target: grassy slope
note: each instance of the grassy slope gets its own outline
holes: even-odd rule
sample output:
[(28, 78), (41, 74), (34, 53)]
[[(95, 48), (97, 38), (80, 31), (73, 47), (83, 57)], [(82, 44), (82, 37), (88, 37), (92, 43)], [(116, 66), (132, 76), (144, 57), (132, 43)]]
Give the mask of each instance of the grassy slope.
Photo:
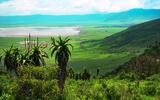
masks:
[(151, 44), (157, 40), (158, 41), (160, 37), (160, 27), (159, 29), (160, 23), (160, 19), (156, 19), (158, 20), (155, 20), (147, 22), (140, 24), (130, 27), (127, 29), (123, 31), (113, 35), (109, 37), (107, 37), (101, 41), (103, 46), (104, 44), (106, 48), (113, 49), (120, 49), (124, 48), (130, 50), (135, 50), (132, 48), (143, 48), (150, 44)]

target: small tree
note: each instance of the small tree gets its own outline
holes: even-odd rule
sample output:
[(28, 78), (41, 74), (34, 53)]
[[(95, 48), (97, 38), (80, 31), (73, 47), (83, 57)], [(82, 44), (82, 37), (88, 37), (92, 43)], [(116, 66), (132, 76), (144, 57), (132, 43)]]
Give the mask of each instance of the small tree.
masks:
[(69, 61), (69, 57), (71, 56), (71, 52), (70, 51), (69, 46), (73, 47), (72, 45), (68, 43), (70, 40), (69, 38), (68, 40), (68, 37), (64, 39), (60, 38), (62, 37), (60, 36), (57, 41), (53, 38), (51, 38), (52, 44), (51, 50), (52, 49), (51, 55), (52, 57), (55, 52), (55, 58), (56, 64), (57, 62), (60, 70), (59, 71), (59, 76), (58, 74), (59, 80), (59, 87), (63, 90), (66, 77), (67, 73), (66, 69), (68, 61)]
[(29, 57), (29, 58), (31, 62), (34, 66), (38, 66), (45, 65), (45, 59), (44, 61), (45, 56), (47, 59), (48, 57), (47, 53), (43, 50), (44, 48), (43, 49), (40, 45), (38, 46), (34, 46), (32, 53)]
[(90, 78), (90, 74), (87, 69), (84, 69), (84, 71), (82, 75), (82, 79), (85, 80), (89, 80)]
[(100, 69), (98, 67), (96, 73), (97, 71), (97, 78), (99, 75)]
[(4, 62), (3, 62), (5, 67), (6, 67), (8, 71), (15, 71), (16, 74), (17, 68), (18, 66), (19, 68), (20, 64), (20, 50), (18, 48), (14, 48), (14, 50), (12, 45), (10, 48), (11, 49), (4, 49), (5, 54), (4, 57)]

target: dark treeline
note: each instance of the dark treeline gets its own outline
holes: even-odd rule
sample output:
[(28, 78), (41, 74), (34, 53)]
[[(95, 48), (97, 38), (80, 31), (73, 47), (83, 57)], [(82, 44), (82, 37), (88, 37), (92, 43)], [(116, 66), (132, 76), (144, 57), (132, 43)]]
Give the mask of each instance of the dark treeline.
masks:
[(100, 78), (99, 71), (100, 73), (100, 69), (98, 67), (96, 74), (97, 72), (96, 76), (92, 76), (90, 72), (88, 71), (90, 70), (84, 69), (83, 72), (74, 72), (72, 68), (69, 68), (68, 71), (68, 77), (72, 79), (79, 80), (90, 80), (92, 78)]

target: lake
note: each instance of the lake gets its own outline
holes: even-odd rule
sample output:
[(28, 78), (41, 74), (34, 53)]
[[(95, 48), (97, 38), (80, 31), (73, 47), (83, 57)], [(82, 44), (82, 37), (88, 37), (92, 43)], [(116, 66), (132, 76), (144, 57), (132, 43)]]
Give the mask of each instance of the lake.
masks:
[(31, 34), (31, 36), (35, 37), (39, 36), (37, 37), (42, 37), (57, 36), (74, 36), (79, 35), (80, 31), (80, 27), (76, 26), (72, 27), (47, 27), (43, 26), (45, 27), (22, 27), (6, 28), (0, 28), (0, 37), (24, 37), (29, 35), (27, 34)]

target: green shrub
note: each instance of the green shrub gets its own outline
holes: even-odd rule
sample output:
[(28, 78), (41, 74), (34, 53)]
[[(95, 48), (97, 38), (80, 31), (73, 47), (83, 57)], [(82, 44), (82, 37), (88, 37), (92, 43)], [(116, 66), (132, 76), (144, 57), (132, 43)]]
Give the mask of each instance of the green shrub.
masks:
[(118, 79), (126, 79), (131, 81), (140, 80), (142, 79), (141, 75), (137, 74), (139, 73), (130, 72), (126, 73), (127, 72), (122, 72), (118, 75)]
[(157, 88), (156, 84), (152, 83), (154, 82), (150, 82), (146, 84), (144, 88), (144, 91), (145, 95), (151, 96), (155, 96), (156, 94), (156, 86)]
[(14, 97), (12, 95), (8, 94), (4, 94), (6, 93), (2, 94), (2, 96), (0, 96), (0, 100), (14, 100)]
[(26, 67), (22, 67), (18, 69), (19, 76), (25, 78), (32, 78), (42, 80), (48, 80), (57, 79), (58, 71), (58, 67), (37, 67), (30, 66)]
[(147, 78), (148, 81), (155, 81), (160, 82), (160, 74), (156, 74), (154, 75), (153, 75)]
[(57, 81), (55, 80), (48, 81), (33, 79), (19, 79), (18, 84), (16, 96), (16, 99), (19, 100), (29, 99), (34, 100), (47, 100), (55, 98), (55, 99), (57, 98), (58, 99), (60, 95), (60, 91), (58, 87)]
[(106, 88), (106, 96), (108, 100), (120, 100), (120, 96), (117, 92), (115, 88), (116, 87), (112, 87), (110, 88)]

